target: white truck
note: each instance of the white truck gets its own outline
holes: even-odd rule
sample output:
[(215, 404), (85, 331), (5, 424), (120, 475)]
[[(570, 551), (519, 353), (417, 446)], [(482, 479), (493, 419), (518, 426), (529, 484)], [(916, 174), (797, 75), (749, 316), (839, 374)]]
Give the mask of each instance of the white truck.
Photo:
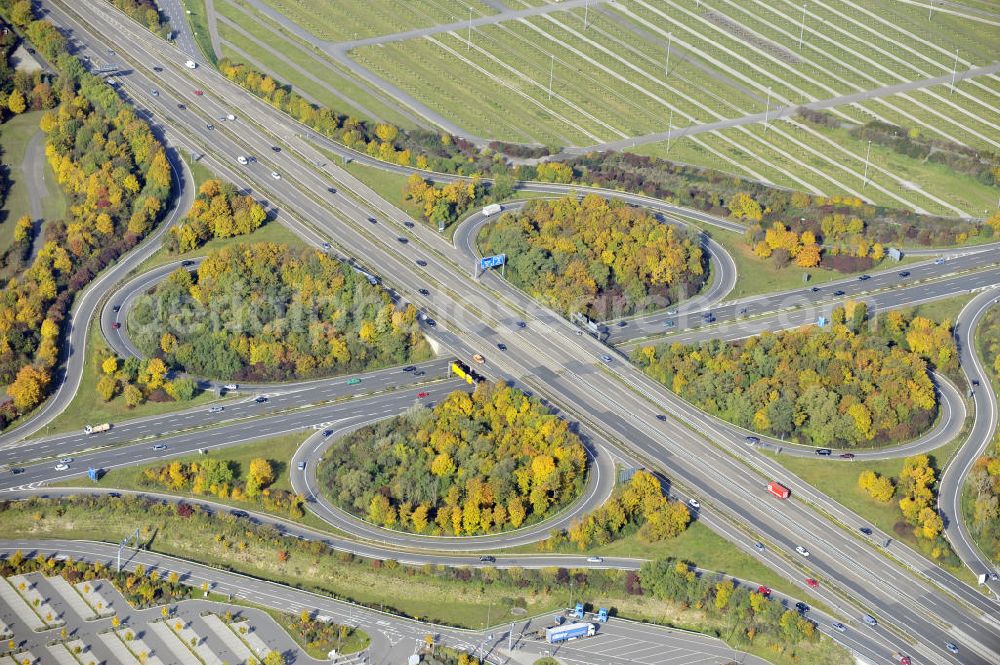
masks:
[(546, 641), (551, 644), (592, 636), (596, 634), (596, 628), (595, 624), (588, 622), (579, 622), (558, 626), (546, 628), (545, 635)]
[(482, 216), (488, 217), (500, 213), (503, 209), (501, 205), (496, 203), (485, 206), (482, 210)]
[(88, 435), (109, 431), (112, 427), (111, 423), (102, 423), (104, 424), (92, 425), (87, 424), (84, 428), (84, 432)]
[(197, 68), (197, 63), (192, 60), (188, 60), (184, 63), (186, 67), (193, 70)]

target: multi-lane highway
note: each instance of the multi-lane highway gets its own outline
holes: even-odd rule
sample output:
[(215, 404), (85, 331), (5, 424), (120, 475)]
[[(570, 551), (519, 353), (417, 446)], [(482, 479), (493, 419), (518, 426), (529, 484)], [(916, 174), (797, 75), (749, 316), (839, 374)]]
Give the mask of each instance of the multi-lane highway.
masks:
[[(742, 545), (758, 535), (774, 545), (764, 562), (793, 579), (801, 579), (802, 569), (831, 581), (817, 594), (829, 605), (855, 614), (864, 608), (880, 614), (890, 630), (877, 636), (882, 647), (868, 654), (884, 661), (901, 634), (914, 641), (912, 650), (928, 662), (996, 662), (1000, 639), (988, 617), (997, 615), (997, 605), (944, 574), (938, 578), (899, 565), (846, 529), (829, 528), (826, 515), (832, 510), (850, 520), (850, 512), (805, 487), (795, 495), (811, 499), (774, 504), (760, 490), (771, 471), (765, 459), (732, 441), (717, 425), (620, 360), (600, 361), (606, 347), (586, 336), (577, 336), (569, 323), (537, 306), (492, 274), (473, 281), (459, 249), (447, 246), (428, 228), (406, 229), (398, 212), (313, 149), (290, 120), (204, 67), (191, 71), (178, 64), (176, 50), (149, 39), (109, 7), (88, 1), (87, 27), (50, 2), (54, 20), (74, 30), (75, 37), (98, 43), (115, 37), (136, 70), (125, 79), (129, 94), (169, 120), (189, 146), (233, 161), (238, 154), (252, 154), (267, 162), (238, 172), (235, 180), (266, 195), (293, 227), (314, 241), (328, 237), (346, 252), (376, 266), (395, 289), (431, 312), (444, 324), (434, 334), (443, 347), (461, 355), (505, 343), (510, 352), (492, 352), (491, 370), (555, 401), (602, 439), (663, 470), (675, 481), (702, 494), (702, 520)], [(170, 106), (195, 84), (208, 92), (201, 108), (179, 113)], [(208, 119), (235, 106), (244, 117), (235, 129), (221, 122), (215, 130), (207, 130)], [(814, 553), (807, 561), (786, 553), (804, 541)], [(946, 639), (965, 645), (959, 658), (942, 648)], [(918, 556), (897, 544), (892, 553), (896, 561)], [(265, 176), (269, 168), (287, 176), (279, 180)], [(153, 79), (164, 95), (149, 95)], [(429, 297), (415, 292), (424, 285), (432, 289)], [(430, 260), (420, 271), (414, 267), (417, 259)], [(285, 147), (279, 154), (269, 151), (277, 143)], [(337, 194), (329, 194), (330, 182), (339, 185)], [(151, 70), (154, 62), (164, 68), (158, 75)], [(666, 422), (656, 418), (669, 412)]]
[[(999, 645), (985, 625), (979, 625), (981, 610), (970, 617), (965, 603), (982, 602), (978, 598), (951, 600), (845, 532), (827, 530), (825, 517), (800, 500), (777, 506), (763, 502), (752, 488), (762, 486), (764, 478), (730, 451), (723, 452), (687, 427), (712, 436), (714, 427), (633, 369), (620, 361), (598, 370), (603, 347), (592, 339), (575, 337), (569, 325), (551, 313), (534, 316), (523, 329), (517, 323), (532, 303), (489, 275), (476, 285), (457, 262), (449, 263), (447, 250), (425, 228), (407, 232), (396, 217), (388, 230), (368, 226), (371, 213), (353, 197), (329, 196), (329, 181), (317, 173), (336, 174), (339, 183), (358, 191), (351, 179), (296, 137), (288, 119), (203, 67), (193, 72), (170, 62), (173, 57), (161, 44), (140, 42), (133, 27), (96, 5), (88, 24), (110, 26), (147, 77), (153, 61), (164, 67), (159, 86), (170, 93), (155, 98), (144, 93), (140, 82), (128, 90), (158, 110), (195, 78), (200, 89), (223, 91), (228, 100), (237, 100), (245, 119), (236, 132), (216, 130), (204, 151), (222, 155), (255, 154), (268, 161), (247, 173), (284, 213), (292, 202), (300, 225), (323, 230), (350, 254), (366, 257), (401, 292), (418, 299), (415, 289), (428, 282), (443, 287), (432, 292), (428, 307), (450, 325), (437, 336), (445, 347), (462, 354), (496, 345), (498, 336), (513, 351), (494, 361), (501, 374), (536, 389), (566, 408), (587, 425), (659, 467), (669, 469), (673, 479), (712, 495), (711, 510), (720, 517), (719, 528), (739, 540), (741, 528), (763, 532), (789, 552), (798, 539), (809, 539), (816, 552), (809, 566), (844, 584), (839, 601), (885, 608), (894, 628), (910, 635), (930, 658), (953, 659), (943, 648), (947, 630), (958, 630), (969, 646), (964, 660), (986, 662)], [(188, 114), (187, 132), (205, 134), (204, 119)], [(270, 182), (255, 173), (269, 167), (287, 176)], [(665, 424), (656, 420), (657, 404), (669, 407), (672, 417)], [(414, 269), (415, 260), (430, 253), (434, 259), (424, 271)], [(381, 209), (391, 208), (369, 192), (361, 189)], [(267, 154), (276, 141), (287, 149)], [(622, 382), (642, 395), (622, 389)]]

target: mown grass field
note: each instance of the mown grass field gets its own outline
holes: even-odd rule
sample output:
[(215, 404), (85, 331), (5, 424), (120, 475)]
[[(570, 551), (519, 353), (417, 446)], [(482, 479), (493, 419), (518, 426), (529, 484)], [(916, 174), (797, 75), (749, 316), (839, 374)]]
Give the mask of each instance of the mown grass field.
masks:
[[(4, 205), (0, 213), (0, 253), (13, 243), (15, 225), (18, 219), (24, 215), (31, 216), (30, 199), (26, 182), (28, 175), (22, 171), (22, 164), (29, 144), (33, 136), (40, 132), (39, 123), (42, 113), (38, 111), (21, 114), (11, 118), (0, 127), (0, 160), (8, 168), (11, 185)], [(43, 167), (46, 174), (44, 182), (40, 188), (43, 193), (41, 200), (42, 219), (47, 221), (63, 218), (66, 210), (66, 200), (50, 168), (46, 163)], [(44, 150), (44, 139), (41, 146)], [(40, 157), (44, 162), (44, 154)]]
[[(799, 11), (778, 0), (760, 3), (726, 0), (710, 7), (685, 0), (658, 3), (630, 0), (590, 11), (585, 31), (582, 9), (559, 11), (544, 16), (475, 28), (470, 46), (465, 32), (440, 33), (407, 41), (364, 46), (350, 52), (356, 60), (475, 134), (515, 141), (584, 145), (666, 130), (673, 112), (673, 128), (764, 111), (769, 87), (772, 108), (951, 73), (955, 47), (960, 51), (959, 68), (983, 63), (982, 49), (963, 51), (980, 38), (1000, 48), (998, 35), (957, 16), (936, 15), (932, 33), (908, 7), (883, 1), (860, 8), (849, 0), (837, 0), (808, 8), (802, 49), (796, 43), (801, 22)], [(773, 124), (766, 134), (761, 124), (684, 138), (668, 156), (679, 161), (707, 165), (785, 186), (829, 194), (850, 193), (874, 202), (944, 214), (979, 214), (997, 201), (994, 189), (934, 166), (876, 149), (867, 183), (864, 177), (865, 145), (788, 119)], [(997, 149), (997, 92), (988, 79), (960, 82), (954, 94), (941, 85), (832, 110), (843, 122), (855, 124), (878, 118), (917, 128), (926, 136), (963, 142), (978, 148)], [(669, 77), (664, 74), (667, 34), (673, 42)], [(810, 23), (837, 26), (829, 31), (810, 30)], [(664, 156), (665, 145), (641, 149)], [(756, 37), (734, 36), (741, 30)]]
[(478, 0), (458, 2), (454, 0), (438, 0), (434, 2), (396, 2), (392, 0), (339, 0), (333, 3), (322, 0), (266, 0), (267, 4), (323, 40), (343, 41), (361, 39), (377, 35), (388, 34), (437, 24), (468, 20), (470, 6), (474, 18), (496, 13), (488, 4)]

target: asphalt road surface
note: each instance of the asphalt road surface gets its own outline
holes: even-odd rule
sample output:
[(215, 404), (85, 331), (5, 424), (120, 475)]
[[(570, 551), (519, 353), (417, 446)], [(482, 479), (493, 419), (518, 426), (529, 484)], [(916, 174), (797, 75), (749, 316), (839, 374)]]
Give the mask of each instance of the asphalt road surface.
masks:
[[(998, 417), (997, 398), (988, 374), (974, 348), (976, 330), (989, 308), (1000, 307), (1000, 290), (994, 289), (979, 295), (968, 303), (958, 318), (954, 333), (959, 346), (961, 364), (971, 387), (974, 381), (980, 384), (971, 388), (975, 419), (965, 441), (942, 475), (938, 490), (938, 508), (945, 522), (944, 533), (961, 559), (975, 575), (997, 575), (998, 568), (974, 543), (962, 518), (961, 495), (968, 473), (975, 461), (986, 449), (996, 432)], [(987, 584), (995, 596), (1000, 593), (1000, 582), (988, 577)]]
[[(91, 2), (88, 23), (101, 30), (111, 25), (117, 42), (124, 42), (130, 54), (163, 63), (160, 88), (168, 91), (157, 103), (143, 94), (141, 82), (129, 89), (160, 113), (183, 80), (197, 79), (200, 88), (222, 91), (248, 121), (207, 138), (201, 117), (181, 122), (189, 140), (198, 133), (206, 151), (235, 158), (236, 154), (266, 155), (267, 165), (245, 170), (253, 182), (275, 196), (284, 213), (283, 201), (294, 201), (299, 227), (318, 229), (354, 254), (367, 257), (401, 293), (411, 294), (425, 279), (444, 286), (432, 303), (447, 326), (437, 337), (447, 349), (462, 355), (489, 347), (498, 335), (514, 352), (502, 355), (494, 369), (503, 376), (535, 388), (569, 410), (584, 423), (660, 468), (669, 468), (672, 480), (703, 491), (719, 530), (729, 535), (741, 527), (764, 534), (785, 550), (802, 538), (815, 553), (804, 565), (839, 584), (832, 594), (826, 585), (820, 595), (835, 606), (843, 602), (875, 607), (887, 624), (917, 641), (912, 650), (932, 661), (991, 662), (1000, 648), (1000, 637), (983, 617), (996, 613), (996, 605), (954, 580), (947, 580), (948, 595), (938, 594), (936, 585), (901, 568), (845, 530), (830, 529), (825, 517), (807, 503), (793, 500), (778, 505), (762, 500), (753, 488), (762, 486), (765, 478), (738, 458), (746, 455), (726, 455), (708, 440), (717, 434), (714, 424), (622, 362), (599, 363), (604, 347), (587, 338), (575, 337), (572, 328), (558, 317), (533, 309), (523, 296), (487, 274), (478, 285), (451, 263), (447, 253), (425, 228), (407, 233), (394, 217), (388, 233), (365, 226), (372, 207), (385, 210), (391, 207), (373, 196), (367, 204), (340, 193), (329, 198), (323, 172), (355, 191), (368, 192), (296, 137), (291, 121), (203, 67), (191, 72), (171, 61), (166, 45), (141, 40), (136, 26), (128, 25), (106, 8)], [(413, 268), (415, 258), (428, 251), (445, 260), (418, 271)], [(965, 646), (959, 659), (948, 654), (941, 645), (956, 634)], [(259, 171), (271, 166), (288, 177), (270, 182)], [(665, 423), (655, 421), (655, 415), (667, 405), (672, 417)], [(266, 154), (276, 139), (289, 148), (274, 154)], [(533, 312), (524, 328), (515, 324), (524, 310)], [(890, 648), (897, 639), (888, 633), (882, 637)], [(896, 546), (895, 557), (908, 557), (903, 546)], [(781, 562), (769, 562), (774, 568), (783, 569)], [(128, 77), (140, 81), (138, 71)]]

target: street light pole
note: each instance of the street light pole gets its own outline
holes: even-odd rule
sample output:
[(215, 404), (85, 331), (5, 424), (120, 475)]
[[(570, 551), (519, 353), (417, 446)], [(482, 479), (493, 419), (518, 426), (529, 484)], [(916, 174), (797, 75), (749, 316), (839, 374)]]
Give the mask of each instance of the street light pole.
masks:
[(551, 99), (552, 95), (552, 91), (554, 71), (554, 54), (549, 54), (551, 55), (550, 68), (550, 78), (549, 83), (548, 98)]
[(589, 8), (589, 0), (586, 0), (585, 5), (584, 28), (584, 30), (586, 30), (588, 26)]
[(802, 47), (803, 38), (804, 34), (804, 24), (806, 12), (807, 3), (803, 3), (802, 12), (802, 17), (800, 25), (800, 34), (798, 47), (800, 51)]
[(672, 130), (673, 108), (671, 108), (670, 111), (668, 126), (667, 145), (667, 152), (669, 152), (670, 147)]
[(672, 33), (668, 33), (668, 41), (666, 54), (665, 67), (665, 78), (669, 76), (669, 63), (671, 50), (672, 40)]
[(471, 50), (471, 41), (472, 19), (472, 8), (473, 7), (469, 6), (469, 16), (468, 29), (467, 46), (467, 50)]
[(863, 190), (866, 186), (868, 181), (868, 175), (870, 160), (870, 152), (872, 141), (869, 139), (866, 154), (865, 165), (863, 185)]
[(951, 84), (951, 89), (950, 94), (953, 94), (955, 86), (957, 70), (958, 58), (958, 49), (956, 49), (955, 54), (955, 58), (953, 66), (953, 70)]
[(771, 93), (771, 88), (772, 87), (768, 86), (767, 91), (767, 99), (766, 104), (765, 117), (764, 121), (765, 125), (764, 131), (766, 132), (768, 128), (769, 118), (769, 109)]

